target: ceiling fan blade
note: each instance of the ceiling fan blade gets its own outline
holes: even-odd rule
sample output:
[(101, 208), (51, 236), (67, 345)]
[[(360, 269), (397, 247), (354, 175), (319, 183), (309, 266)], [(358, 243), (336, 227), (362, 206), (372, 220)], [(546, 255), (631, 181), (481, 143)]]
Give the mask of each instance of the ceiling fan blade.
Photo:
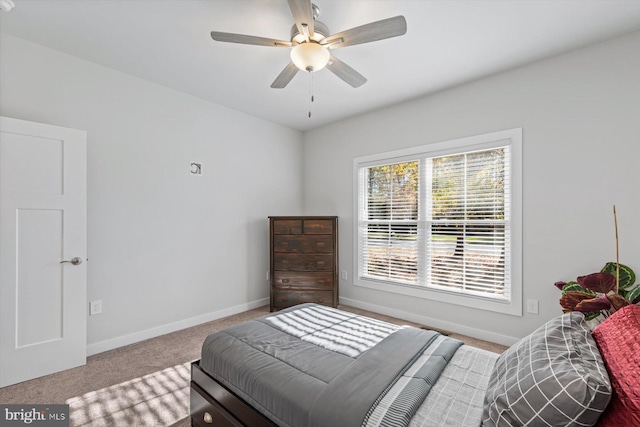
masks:
[[(374, 22), (350, 29), (330, 36), (320, 42), (324, 45), (337, 42), (330, 47), (336, 48), (365, 43), (399, 36), (405, 34), (407, 30), (406, 19), (402, 15)], [(339, 42), (341, 38), (343, 41)]]
[(271, 85), (271, 88), (284, 88), (293, 78), (299, 70), (297, 66), (291, 61), (282, 71), (277, 77)]
[(306, 35), (308, 32), (308, 37), (312, 37), (314, 34), (314, 23), (312, 5), (311, 0), (288, 0), (289, 6), (299, 32)]
[(366, 83), (367, 79), (348, 65), (338, 59), (332, 55), (326, 67), (328, 69), (341, 79), (350, 85), (355, 88), (359, 87)]
[(211, 34), (212, 39), (216, 41), (255, 45), (278, 47), (291, 47), (293, 43), (286, 41), (254, 36), (239, 34), (220, 32), (212, 31)]

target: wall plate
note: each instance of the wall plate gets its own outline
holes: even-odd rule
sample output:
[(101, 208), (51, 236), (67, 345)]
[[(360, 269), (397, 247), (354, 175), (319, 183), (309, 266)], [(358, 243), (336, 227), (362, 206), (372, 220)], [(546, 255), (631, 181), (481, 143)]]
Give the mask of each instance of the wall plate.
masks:
[(191, 161), (190, 164), (190, 175), (202, 176), (202, 163), (193, 161)]

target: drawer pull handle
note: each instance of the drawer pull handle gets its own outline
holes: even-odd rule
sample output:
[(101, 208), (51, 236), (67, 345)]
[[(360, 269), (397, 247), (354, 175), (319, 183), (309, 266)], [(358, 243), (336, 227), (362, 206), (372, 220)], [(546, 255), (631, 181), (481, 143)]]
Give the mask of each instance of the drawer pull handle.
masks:
[(208, 412), (205, 412), (203, 418), (205, 423), (210, 424), (214, 423), (213, 422), (213, 418), (212, 415)]
[(325, 243), (323, 242), (317, 242), (317, 247), (323, 248), (325, 245)]
[(282, 279), (282, 283), (288, 283), (289, 281), (289, 279)]
[(323, 261), (319, 261), (318, 260), (317, 265), (321, 266), (325, 265), (325, 262)]

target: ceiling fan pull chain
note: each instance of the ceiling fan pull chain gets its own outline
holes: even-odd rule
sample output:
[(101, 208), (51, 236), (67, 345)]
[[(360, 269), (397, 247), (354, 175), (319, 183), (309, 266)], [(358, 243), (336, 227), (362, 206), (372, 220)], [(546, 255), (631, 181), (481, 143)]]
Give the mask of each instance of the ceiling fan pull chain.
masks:
[(309, 70), (309, 108), (308, 117), (311, 118), (311, 105), (314, 101), (313, 88), (313, 72)]

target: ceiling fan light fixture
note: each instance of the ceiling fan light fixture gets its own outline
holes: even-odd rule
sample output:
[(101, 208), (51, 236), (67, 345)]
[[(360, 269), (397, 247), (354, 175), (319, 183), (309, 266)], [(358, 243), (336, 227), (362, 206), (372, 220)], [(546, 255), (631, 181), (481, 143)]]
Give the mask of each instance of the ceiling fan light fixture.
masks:
[(329, 61), (330, 57), (329, 51), (324, 47), (315, 42), (307, 42), (296, 45), (291, 51), (291, 60), (300, 70), (312, 72), (318, 71), (325, 67)]
[(211, 38), (216, 41), (262, 46), (279, 47), (291, 47), (290, 61), (271, 84), (271, 88), (278, 89), (285, 88), (300, 70), (309, 72), (309, 81), (313, 82), (312, 73), (326, 68), (346, 83), (355, 88), (360, 87), (368, 80), (355, 70), (331, 54), (329, 50), (354, 45), (362, 44), (404, 35), (407, 30), (406, 19), (401, 15), (361, 25), (332, 35), (326, 25), (317, 20), (320, 9), (309, 0), (288, 0), (289, 8), (295, 22), (290, 31), (290, 42), (263, 37), (215, 31), (211, 31)]

